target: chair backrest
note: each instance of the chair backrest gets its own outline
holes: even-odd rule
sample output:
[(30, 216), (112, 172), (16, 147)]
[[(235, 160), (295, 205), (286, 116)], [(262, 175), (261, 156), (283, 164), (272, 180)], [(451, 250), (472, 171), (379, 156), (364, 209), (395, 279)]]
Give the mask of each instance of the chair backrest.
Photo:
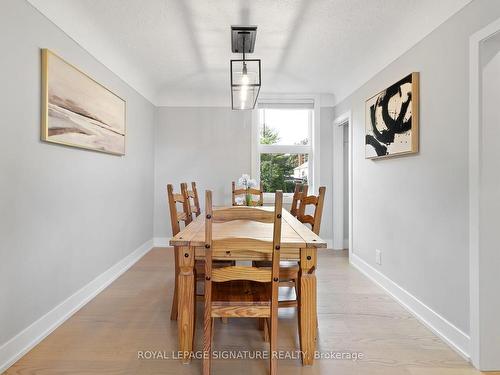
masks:
[[(211, 283), (235, 280), (248, 280), (258, 282), (272, 282), (277, 291), (279, 280), (280, 246), (281, 240), (282, 204), (282, 191), (276, 191), (275, 207), (274, 212), (252, 207), (235, 207), (216, 210), (212, 209), (212, 191), (206, 191), (205, 252), (205, 273), (206, 277), (205, 288), (205, 298), (210, 298)], [(253, 239), (232, 237), (213, 239), (212, 234), (213, 223), (223, 223), (235, 220), (247, 220), (268, 223), (273, 223), (273, 241), (266, 241)], [(213, 259), (229, 250), (234, 252), (249, 250), (253, 251), (272, 254), (272, 270), (248, 266), (232, 266), (213, 269), (212, 264)]]
[[(167, 184), (167, 192), (171, 222), (172, 232), (173, 236), (177, 235), (180, 231), (180, 222), (183, 221), (184, 225), (188, 225), (192, 220), (189, 202), (182, 193), (174, 193), (172, 184)], [(182, 212), (177, 211), (177, 205), (178, 203), (182, 204)], [(181, 191), (183, 188), (183, 184), (181, 184)]]
[(307, 196), (308, 189), (308, 185), (307, 184), (303, 184), (297, 183), (299, 184), (295, 184), (295, 188), (291, 206), (290, 210), (290, 214), (295, 217), (297, 217), (301, 199), (302, 199), (302, 196)]
[[(247, 194), (251, 195), (252, 199), (250, 201), (250, 206), (263, 206), (263, 190), (262, 181), (260, 184), (260, 189), (251, 188), (247, 189), (241, 187), (237, 189), (236, 184), (233, 180), (232, 185), (232, 206), (238, 206), (236, 199), (238, 197), (242, 197), (246, 204), (246, 198)], [(259, 196), (258, 200), (253, 199), (255, 196)]]
[(191, 182), (191, 189), (193, 190), (188, 190), (188, 186), (186, 183), (182, 183), (181, 186), (181, 192), (184, 196), (185, 198), (188, 202), (189, 208), (191, 215), (194, 214), (198, 217), (201, 213), (201, 211), (198, 194), (195, 182)]
[[(319, 192), (318, 196), (313, 195), (307, 196), (303, 196), (301, 200), (297, 216), (298, 220), (305, 224), (311, 224), (311, 229), (315, 234), (319, 235), (325, 195), (326, 187), (323, 186), (319, 188)], [(314, 205), (313, 214), (306, 214), (306, 209), (308, 205)]]

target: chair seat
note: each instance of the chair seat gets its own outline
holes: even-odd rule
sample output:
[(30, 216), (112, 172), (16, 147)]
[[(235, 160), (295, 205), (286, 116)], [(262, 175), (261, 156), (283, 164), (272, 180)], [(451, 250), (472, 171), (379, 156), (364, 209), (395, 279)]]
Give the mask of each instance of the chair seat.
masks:
[(241, 305), (270, 305), (271, 295), (271, 283), (265, 283), (242, 280), (236, 280), (227, 282), (213, 283), (212, 286), (212, 305), (225, 305), (227, 306), (236, 304)]
[[(280, 261), (280, 270), (279, 275), (280, 283), (280, 287), (289, 287), (296, 288), (296, 281), (298, 278), (300, 268), (297, 261)], [(297, 298), (290, 300), (279, 300), (279, 307), (282, 308), (293, 307), (297, 307)], [(272, 268), (272, 262), (268, 261), (254, 261), (253, 264), (255, 267), (264, 268)], [(297, 297), (297, 290), (295, 293)]]
[[(197, 280), (201, 280), (204, 279), (205, 275), (205, 261), (201, 259), (199, 259), (195, 261), (195, 268), (196, 272)], [(213, 265), (212, 263), (213, 268), (220, 268), (229, 266), (234, 265), (235, 261), (216, 260), (218, 261), (213, 261)]]
[(270, 317), (270, 312), (272, 288), (271, 283), (263, 283), (251, 281), (239, 280), (233, 281), (212, 283), (212, 317)]
[[(299, 267), (298, 262), (294, 261), (280, 261), (280, 275), (279, 277), (281, 281), (293, 280), (298, 278)], [(254, 261), (253, 264), (255, 267), (264, 268), (272, 268), (272, 261)]]

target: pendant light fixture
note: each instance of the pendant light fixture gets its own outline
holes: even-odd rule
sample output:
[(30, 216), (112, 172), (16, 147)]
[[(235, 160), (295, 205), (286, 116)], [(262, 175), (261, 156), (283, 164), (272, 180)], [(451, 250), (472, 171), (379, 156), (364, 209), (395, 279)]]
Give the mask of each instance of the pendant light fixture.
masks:
[(246, 59), (246, 54), (254, 52), (255, 40), (257, 30), (257, 26), (231, 26), (232, 53), (242, 53), (242, 59), (234, 60), (230, 60), (231, 96), (232, 110), (239, 110), (254, 109), (259, 95), (261, 84), (261, 59)]

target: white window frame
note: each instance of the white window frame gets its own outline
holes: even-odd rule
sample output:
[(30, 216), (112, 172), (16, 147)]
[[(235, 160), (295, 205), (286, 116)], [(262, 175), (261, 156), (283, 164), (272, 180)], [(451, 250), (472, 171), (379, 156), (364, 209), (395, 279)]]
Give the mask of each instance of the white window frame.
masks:
[[(258, 105), (252, 114), (252, 150), (251, 154), (252, 172), (252, 176), (260, 182), (260, 153), (305, 153), (309, 154), (308, 164), (309, 182), (309, 190), (311, 193), (316, 191), (320, 184), (320, 95), (284, 94), (277, 94), (275, 95), (261, 95), (258, 100), (258, 103), (287, 104), (297, 104), (298, 107), (305, 103), (313, 105), (311, 126), (310, 129), (310, 141), (309, 145), (264, 145), (260, 144), (259, 114)], [(264, 193), (264, 204), (274, 203), (274, 193)], [(284, 203), (291, 203), (293, 197), (293, 193), (284, 193)]]

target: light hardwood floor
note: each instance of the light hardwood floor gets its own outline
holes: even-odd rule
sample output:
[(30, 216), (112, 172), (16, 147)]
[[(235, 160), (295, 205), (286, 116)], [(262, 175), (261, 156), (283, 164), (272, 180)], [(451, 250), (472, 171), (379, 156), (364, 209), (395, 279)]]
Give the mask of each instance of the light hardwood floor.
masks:
[[(201, 361), (195, 360), (189, 365), (182, 365), (178, 360), (162, 359), (152, 360), (138, 359), (138, 351), (159, 351), (168, 355), (177, 349), (177, 325), (169, 319), (173, 285), (172, 274), (173, 254), (171, 250), (158, 248), (151, 251), (134, 266), (9, 369), (6, 374), (193, 374), (201, 374)], [(318, 304), (319, 326), (318, 351), (363, 352), (363, 360), (316, 360), (312, 367), (302, 367), (299, 360), (279, 360), (279, 374), (328, 374), (349, 375), (353, 374), (416, 375), (466, 375), (479, 373), (413, 317), (382, 290), (349, 265), (346, 252), (319, 251), (318, 272)], [(257, 322), (252, 319), (230, 319), (228, 324), (215, 323), (214, 350), (267, 350), (268, 346), (262, 341), (262, 332), (257, 330)], [(219, 374), (249, 373), (268, 374), (268, 362), (263, 360), (214, 360), (212, 373)], [(279, 350), (295, 350), (298, 346), (295, 308), (286, 308), (279, 311)], [(201, 349), (202, 335), (202, 304), (198, 303), (196, 346)]]

